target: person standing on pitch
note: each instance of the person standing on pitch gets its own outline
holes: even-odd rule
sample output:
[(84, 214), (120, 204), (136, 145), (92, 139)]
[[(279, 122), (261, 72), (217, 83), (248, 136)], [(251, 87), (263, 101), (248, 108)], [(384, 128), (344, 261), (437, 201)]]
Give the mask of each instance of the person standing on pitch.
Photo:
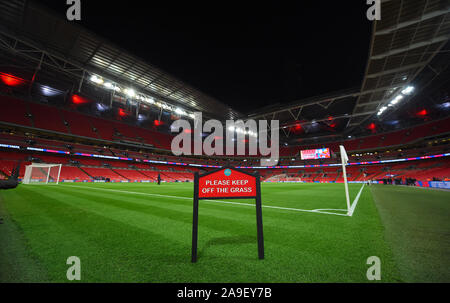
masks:
[(162, 184), (161, 183), (161, 177), (159, 172), (158, 174), (158, 179), (157, 177), (158, 185)]

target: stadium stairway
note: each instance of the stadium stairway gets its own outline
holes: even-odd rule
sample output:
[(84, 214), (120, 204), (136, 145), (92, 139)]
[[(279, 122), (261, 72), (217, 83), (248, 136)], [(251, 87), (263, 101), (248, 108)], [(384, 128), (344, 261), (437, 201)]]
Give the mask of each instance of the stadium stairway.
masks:
[(359, 173), (352, 181), (363, 181), (361, 180), (360, 179), (363, 174), (363, 173), (361, 170)]
[(334, 182), (337, 182), (338, 178), (342, 175), (342, 172), (340, 171), (338, 171), (335, 180), (334, 178)]
[(153, 178), (146, 175), (141, 171), (140, 170), (136, 170), (140, 175), (146, 179), (154, 180), (153, 179)]
[(78, 167), (81, 171), (92, 179), (93, 179), (95, 178), (86, 171), (82, 168), (80, 167)]
[(111, 169), (112, 171), (125, 179), (129, 181), (132, 181), (127, 177), (125, 176), (117, 170), (115, 169)]

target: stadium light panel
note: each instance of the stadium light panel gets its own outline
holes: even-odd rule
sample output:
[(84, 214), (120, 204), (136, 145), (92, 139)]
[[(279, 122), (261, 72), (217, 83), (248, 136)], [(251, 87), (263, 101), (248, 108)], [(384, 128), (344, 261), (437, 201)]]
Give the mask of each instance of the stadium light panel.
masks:
[(93, 82), (97, 84), (103, 84), (104, 82), (104, 80), (96, 75), (92, 75), (90, 79)]
[(401, 101), (404, 97), (403, 95), (399, 95), (397, 96), (389, 103), (394, 105)]
[(75, 105), (80, 105), (90, 103), (90, 100), (87, 99), (78, 95), (72, 95), (72, 103), (77, 104)]
[(440, 105), (438, 106), (441, 107), (445, 109), (446, 109), (450, 108), (450, 102), (445, 102)]
[[(152, 97), (148, 97), (144, 95), (138, 95), (134, 90), (130, 88), (123, 89), (123, 91), (128, 97), (133, 98), (138, 98), (139, 100), (153, 104), (168, 111), (172, 111), (179, 115), (187, 116), (193, 119), (195, 118), (195, 115), (179, 108), (174, 108), (171, 106), (161, 102), (156, 102)], [(102, 85), (107, 89), (113, 89), (117, 92), (122, 92), (121, 88), (114, 83), (110, 82), (105, 82), (102, 77), (95, 75), (90, 76), (90, 81), (91, 81), (97, 84)], [(3, 74), (0, 74), (2, 76), (2, 80), (6, 83), (7, 81), (3, 79)], [(7, 80), (11, 83), (14, 83), (8, 78)], [(23, 79), (20, 80), (24, 81)], [(9, 76), (11, 75), (6, 75)]]
[(377, 116), (381, 116), (385, 110), (389, 107), (393, 107), (393, 106), (401, 101), (404, 97), (412, 94), (415, 89), (414, 86), (407, 86), (402, 90), (400, 94), (399, 94), (390, 101), (387, 106), (382, 106), (384, 107), (380, 108), (377, 114)]
[(130, 97), (135, 97), (136, 95), (135, 91), (132, 89), (125, 89), (125, 93)]
[(58, 96), (56, 95), (61, 95), (63, 92), (53, 88), (52, 88), (48, 86), (42, 85), (40, 86), (40, 90), (42, 94), (43, 95), (49, 97)]
[(181, 115), (186, 115), (186, 112), (180, 108), (176, 108), (175, 111), (176, 114)]
[(426, 116), (428, 113), (426, 109), (424, 109), (418, 112), (417, 113), (418, 116)]
[(128, 114), (124, 109), (120, 108), (119, 109), (118, 113), (120, 117), (124, 117), (128, 116)]
[(145, 115), (141, 114), (139, 114), (138, 117), (138, 121), (144, 121), (148, 119)]
[(97, 110), (100, 111), (105, 111), (109, 108), (107, 106), (101, 103), (97, 103), (96, 106)]
[(401, 93), (404, 95), (409, 95), (413, 93), (411, 92), (413, 92), (415, 88), (413, 86), (410, 86), (406, 87), (404, 90), (403, 89)]
[(114, 85), (113, 84), (109, 82), (105, 82), (104, 85), (107, 89), (114, 89)]
[(25, 83), (25, 80), (14, 76), (9, 74), (0, 73), (0, 78), (4, 84), (5, 84), (9, 86), (13, 86), (13, 87), (21, 85)]

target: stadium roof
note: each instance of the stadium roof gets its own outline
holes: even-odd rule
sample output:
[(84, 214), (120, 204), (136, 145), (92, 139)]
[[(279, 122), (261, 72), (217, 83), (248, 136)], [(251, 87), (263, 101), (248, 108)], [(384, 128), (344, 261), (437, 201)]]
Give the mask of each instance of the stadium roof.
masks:
[(381, 21), (375, 22), (369, 59), (361, 91), (352, 114), (368, 113), (349, 120), (348, 127), (357, 126), (366, 120), (389, 100), (406, 86), (412, 83), (423, 69), (443, 47), (449, 38), (450, 34), (450, 25), (449, 2), (437, 0), (410, 0), (406, 1), (383, 1), (381, 9), (383, 13)]
[[(301, 122), (302, 126), (329, 120), (343, 120), (341, 132), (349, 133), (357, 127), (376, 115), (390, 101), (409, 85), (414, 85), (418, 76), (447, 43), (450, 35), (450, 5), (448, 1), (432, 0), (412, 0), (404, 1), (383, 0), (381, 6), (381, 20), (374, 23), (368, 61), (365, 74), (361, 88), (348, 90), (292, 102), (284, 106), (277, 106), (260, 110), (249, 115), (252, 119), (265, 118), (278, 119), (284, 122), (283, 126), (287, 128)], [(339, 103), (338, 110), (332, 110), (334, 104)], [(289, 133), (285, 133), (289, 138)], [(303, 114), (309, 111), (307, 115)]]
[(228, 106), (192, 87), (115, 45), (101, 38), (93, 33), (50, 12), (31, 1), (23, 0), (0, 1), (0, 47), (35, 61), (37, 65), (49, 65), (84, 80), (90, 74), (97, 74), (109, 80), (129, 86), (137, 91), (144, 93), (158, 100), (192, 111), (202, 111), (206, 116), (222, 119), (233, 119), (243, 115)]
[[(450, 6), (447, 1), (437, 0), (382, 0), (381, 13), (381, 20), (374, 22), (367, 65), (361, 87), (353, 88), (283, 104), (276, 104), (245, 115), (192, 87), (74, 23), (67, 22), (63, 17), (59, 17), (31, 1), (23, 0), (0, 1), (0, 48), (27, 60), (35, 67), (46, 66), (69, 75), (81, 83), (90, 75), (95, 74), (153, 97), (157, 100), (192, 111), (202, 111), (205, 116), (222, 120), (241, 118), (266, 119), (279, 119), (285, 136), (289, 139), (298, 137), (290, 128), (299, 124), (308, 134), (302, 137), (322, 138), (348, 135), (372, 121), (383, 108), (406, 88), (411, 85), (416, 87), (419, 92), (433, 79), (427, 73), (438, 74), (444, 71), (435, 68), (447, 59), (443, 51), (448, 52), (449, 48), (448, 40), (450, 35)], [(392, 111), (407, 105), (403, 103), (388, 109)], [(435, 65), (429, 64), (439, 59)], [(413, 93), (405, 99), (414, 97)]]

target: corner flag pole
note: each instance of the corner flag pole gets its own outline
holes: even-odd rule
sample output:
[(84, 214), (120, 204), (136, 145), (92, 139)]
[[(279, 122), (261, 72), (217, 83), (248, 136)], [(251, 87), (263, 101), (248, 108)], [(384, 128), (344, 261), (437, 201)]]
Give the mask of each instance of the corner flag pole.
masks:
[(345, 190), (347, 206), (347, 210), (349, 211), (347, 213), (349, 216), (350, 212), (350, 207), (351, 209), (350, 202), (348, 186), (346, 170), (346, 166), (348, 162), (348, 157), (346, 152), (344, 146), (340, 145), (340, 151), (342, 163), (342, 169), (343, 173)]

